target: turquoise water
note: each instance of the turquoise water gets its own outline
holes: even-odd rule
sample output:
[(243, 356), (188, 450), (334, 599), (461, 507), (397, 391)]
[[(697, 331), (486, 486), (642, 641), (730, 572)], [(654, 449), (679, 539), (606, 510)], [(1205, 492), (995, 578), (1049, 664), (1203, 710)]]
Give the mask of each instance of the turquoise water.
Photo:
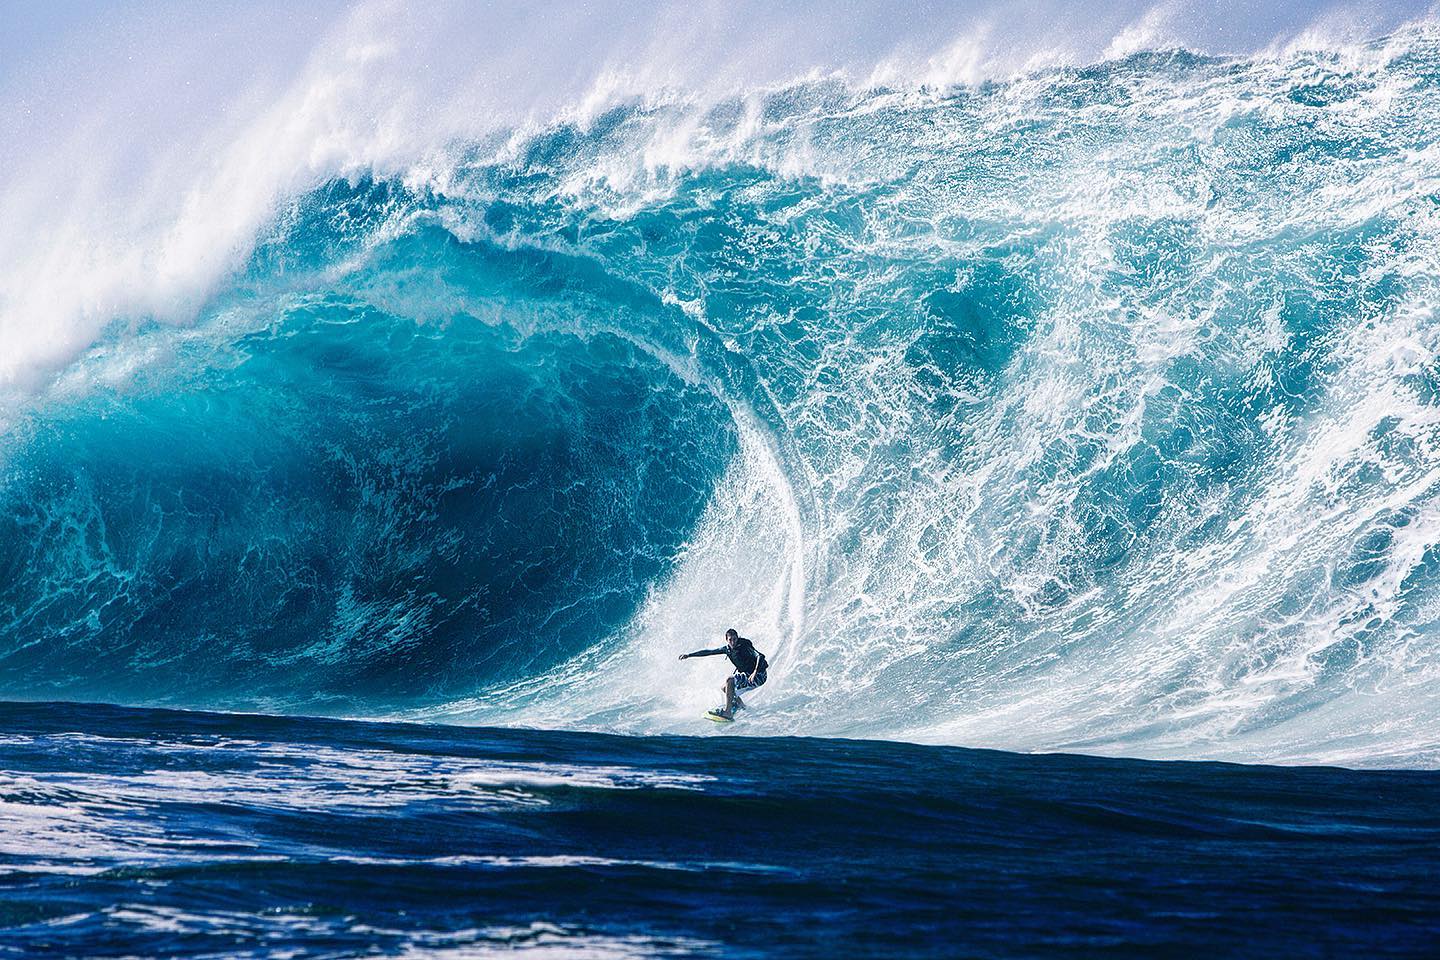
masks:
[[(175, 2), (15, 12), (0, 44), (0, 540), (0, 957), (955, 956), (1430, 956), (1435, 942), (1440, 726), (1440, 27), (1407, 4), (1114, 3), (548, 4), (257, 3), (232, 10)], [(717, 644), (728, 626), (751, 638), (771, 668), (735, 724), (710, 724), (726, 664), (676, 655)]]
[(1137, 756), (1432, 766), (1440, 740), (1436, 646), (1440, 474), (1435, 263), (1440, 216), (1440, 35), (1423, 23), (1378, 40), (1232, 57), (1159, 50), (957, 85), (901, 85), (824, 76), (724, 96), (624, 98), (586, 113), (455, 141), (420, 162), (295, 177), (249, 233), (213, 216), (172, 232), (156, 285), (197, 272), (188, 314), (106, 299), (64, 361), (11, 378), (0, 450), (0, 696), (510, 723), (641, 733), (693, 731), (719, 677), (674, 659), (737, 625), (773, 662), (763, 733), (876, 736), (1024, 750), (1059, 749)]

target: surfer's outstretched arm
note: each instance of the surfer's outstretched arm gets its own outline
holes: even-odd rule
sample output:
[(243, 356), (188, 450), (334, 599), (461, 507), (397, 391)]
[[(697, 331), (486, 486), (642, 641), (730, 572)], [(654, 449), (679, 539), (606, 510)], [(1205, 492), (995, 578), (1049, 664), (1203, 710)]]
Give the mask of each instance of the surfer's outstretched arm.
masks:
[(683, 660), (688, 658), (712, 656), (725, 654), (727, 651), (725, 647), (714, 649), (706, 649), (680, 655), (679, 659)]

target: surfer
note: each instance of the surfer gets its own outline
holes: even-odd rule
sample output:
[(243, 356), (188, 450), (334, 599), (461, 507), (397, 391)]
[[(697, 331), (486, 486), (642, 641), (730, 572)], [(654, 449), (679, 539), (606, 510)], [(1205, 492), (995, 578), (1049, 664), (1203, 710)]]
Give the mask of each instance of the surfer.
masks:
[(757, 650), (749, 639), (740, 636), (736, 630), (732, 628), (727, 630), (725, 635), (726, 645), (718, 648), (701, 650), (679, 655), (680, 660), (726, 654), (735, 669), (733, 675), (727, 678), (723, 689), (726, 697), (723, 708), (711, 711), (713, 715), (730, 721), (737, 710), (746, 707), (738, 692), (759, 688), (766, 682), (768, 663), (764, 655)]

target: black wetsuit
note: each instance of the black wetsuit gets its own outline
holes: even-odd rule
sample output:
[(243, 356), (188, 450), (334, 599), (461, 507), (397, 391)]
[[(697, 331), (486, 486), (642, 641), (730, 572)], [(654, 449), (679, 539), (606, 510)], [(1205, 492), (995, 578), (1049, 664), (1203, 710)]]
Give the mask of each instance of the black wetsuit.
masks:
[(747, 675), (756, 674), (755, 687), (763, 683), (768, 669), (768, 664), (764, 655), (756, 650), (752, 642), (746, 638), (740, 637), (732, 644), (727, 644), (719, 648), (697, 651), (689, 656), (700, 656), (727, 655), (737, 673)]

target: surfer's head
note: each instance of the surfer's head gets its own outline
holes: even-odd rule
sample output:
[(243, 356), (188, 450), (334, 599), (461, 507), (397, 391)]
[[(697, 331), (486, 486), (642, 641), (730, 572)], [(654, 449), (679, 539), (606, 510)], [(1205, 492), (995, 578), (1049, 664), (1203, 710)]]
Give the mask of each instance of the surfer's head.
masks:
[(726, 629), (725, 638), (727, 643), (733, 643), (738, 637), (738, 633), (734, 628)]

